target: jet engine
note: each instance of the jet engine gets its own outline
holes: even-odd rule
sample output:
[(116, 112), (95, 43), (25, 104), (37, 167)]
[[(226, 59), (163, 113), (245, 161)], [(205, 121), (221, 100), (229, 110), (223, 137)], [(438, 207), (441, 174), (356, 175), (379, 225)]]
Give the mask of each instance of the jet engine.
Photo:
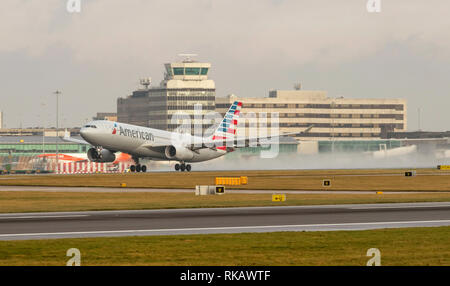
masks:
[(167, 146), (165, 149), (165, 154), (168, 159), (176, 159), (181, 161), (188, 160), (192, 159), (194, 157), (194, 153), (191, 150), (181, 146), (176, 146), (170, 145), (172, 146)]
[(90, 161), (98, 163), (106, 163), (115, 161), (116, 157), (114, 153), (106, 149), (97, 150), (96, 148), (90, 148), (87, 153), (87, 155)]

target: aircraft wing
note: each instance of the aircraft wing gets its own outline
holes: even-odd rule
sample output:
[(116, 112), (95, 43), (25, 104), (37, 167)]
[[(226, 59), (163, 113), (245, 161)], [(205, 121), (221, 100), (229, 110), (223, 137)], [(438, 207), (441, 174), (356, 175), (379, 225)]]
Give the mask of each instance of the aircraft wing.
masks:
[[(182, 144), (187, 148), (193, 151), (205, 148), (209, 148), (213, 149), (219, 146), (225, 146), (235, 148), (252, 147), (265, 146), (271, 144), (271, 140), (275, 138), (303, 134), (309, 132), (313, 128), (313, 124), (301, 132), (297, 132), (285, 133), (273, 136), (264, 136), (247, 138), (237, 139), (213, 139), (199, 141), (195, 143), (189, 145)], [(139, 147), (144, 147), (150, 149), (159, 148), (168, 146), (173, 145), (173, 142), (169, 139), (156, 142), (146, 142)]]
[(173, 145), (173, 144), (170, 139), (168, 139), (160, 138), (158, 142), (152, 141), (147, 141), (140, 146), (140, 147), (144, 147), (150, 149), (157, 147), (163, 147)]
[(204, 141), (204, 147), (210, 147), (208, 148), (219, 146), (221, 145), (234, 148), (254, 147), (265, 146), (272, 143), (270, 141), (276, 138), (294, 135), (299, 135), (307, 133), (313, 128), (313, 124), (301, 132), (282, 133), (282, 134), (271, 136), (265, 136), (253, 137), (238, 139), (228, 139), (216, 140), (218, 139), (212, 140)]

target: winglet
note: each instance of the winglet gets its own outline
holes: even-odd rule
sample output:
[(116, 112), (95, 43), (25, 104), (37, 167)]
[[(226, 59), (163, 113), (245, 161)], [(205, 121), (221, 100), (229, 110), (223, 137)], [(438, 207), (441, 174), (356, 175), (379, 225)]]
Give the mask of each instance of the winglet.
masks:
[(312, 129), (314, 125), (313, 124), (311, 125), (306, 129), (301, 133), (307, 133)]

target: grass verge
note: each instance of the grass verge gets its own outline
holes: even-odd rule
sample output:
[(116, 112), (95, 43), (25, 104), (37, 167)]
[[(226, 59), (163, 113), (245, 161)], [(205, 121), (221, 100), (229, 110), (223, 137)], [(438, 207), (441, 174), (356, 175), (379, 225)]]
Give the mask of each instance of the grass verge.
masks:
[[(266, 190), (311, 190), (360, 191), (450, 191), (450, 175), (447, 171), (432, 169), (417, 169), (416, 176), (405, 177), (405, 169), (370, 169), (368, 170), (283, 170), (261, 171), (237, 171), (215, 172), (164, 172), (142, 173), (110, 174), (60, 175), (39, 175), (7, 176), (0, 180), (0, 185), (54, 186), (95, 187), (119, 187), (122, 183), (126, 183), (127, 187), (154, 188), (183, 188), (193, 189), (197, 185), (215, 185), (215, 177), (230, 176), (248, 176), (248, 185), (231, 186), (227, 188)], [(331, 180), (331, 186), (325, 188), (322, 183), (325, 178)]]
[(313, 205), (340, 204), (386, 203), (431, 202), (450, 202), (450, 193), (406, 193), (398, 194), (394, 193), (388, 194), (345, 194), (341, 193), (333, 194), (287, 194), (286, 202), (271, 202), (271, 194), (230, 194), (211, 196), (196, 196), (192, 193), (100, 193), (78, 192), (37, 192), (27, 191), (19, 192), (15, 191), (11, 192), (4, 191), (0, 193), (0, 213), (29, 212), (79, 211), (149, 209), (186, 208), (227, 207), (272, 206)]
[(430, 227), (428, 228), (412, 228), (354, 231), (310, 232), (289, 232), (195, 235), (102, 238), (14, 241), (0, 241), (0, 265), (55, 265), (64, 266), (69, 258), (65, 252), (70, 248), (78, 248), (81, 253), (81, 265), (233, 265), (243, 266), (262, 265), (309, 265), (313, 266), (334, 265), (347, 265), (364, 266), (370, 258), (366, 256), (368, 248), (378, 248), (381, 253), (381, 265), (450, 265), (450, 227)]

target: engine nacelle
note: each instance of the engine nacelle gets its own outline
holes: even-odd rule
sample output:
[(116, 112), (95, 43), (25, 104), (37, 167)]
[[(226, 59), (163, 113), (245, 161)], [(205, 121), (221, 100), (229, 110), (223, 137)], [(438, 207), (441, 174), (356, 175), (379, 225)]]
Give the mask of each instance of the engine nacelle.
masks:
[(172, 146), (167, 146), (165, 149), (165, 154), (168, 159), (176, 159), (181, 161), (188, 160), (192, 159), (194, 157), (194, 153), (191, 150), (184, 147), (179, 146), (175, 146), (171, 145)]
[(87, 153), (87, 155), (90, 161), (98, 163), (103, 163), (114, 162), (116, 158), (115, 154), (112, 152), (106, 149), (102, 149), (99, 153), (96, 148), (90, 148)]

